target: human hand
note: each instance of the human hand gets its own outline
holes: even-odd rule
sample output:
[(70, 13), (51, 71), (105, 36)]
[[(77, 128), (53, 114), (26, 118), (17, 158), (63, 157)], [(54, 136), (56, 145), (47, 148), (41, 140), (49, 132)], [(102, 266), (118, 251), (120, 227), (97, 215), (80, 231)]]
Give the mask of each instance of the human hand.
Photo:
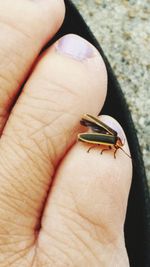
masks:
[[(57, 31), (62, 23), (65, 11), (63, 1), (40, 0), (36, 1), (22, 0), (6, 0), (0, 2), (0, 14), (1, 22), (0, 39), (0, 85), (0, 129), (1, 133), (0, 150), (0, 267), (98, 267), (103, 266), (120, 267), (129, 265), (124, 242), (124, 233), (123, 228), (132, 173), (131, 160), (121, 151), (117, 151), (117, 159), (113, 158), (113, 152), (109, 151), (100, 156), (99, 147), (90, 153), (86, 153), (88, 146), (80, 143), (75, 143), (77, 133), (81, 131), (79, 123), (82, 114), (86, 113), (97, 114), (102, 107), (105, 100), (107, 88), (107, 75), (105, 65), (97, 50), (81, 38), (74, 35), (69, 35), (56, 43), (39, 57), (39, 53), (44, 45)], [(108, 117), (119, 131), (122, 131), (118, 123)], [(19, 96), (17, 95), (26, 78), (27, 80)], [(124, 149), (128, 151), (127, 140)]]

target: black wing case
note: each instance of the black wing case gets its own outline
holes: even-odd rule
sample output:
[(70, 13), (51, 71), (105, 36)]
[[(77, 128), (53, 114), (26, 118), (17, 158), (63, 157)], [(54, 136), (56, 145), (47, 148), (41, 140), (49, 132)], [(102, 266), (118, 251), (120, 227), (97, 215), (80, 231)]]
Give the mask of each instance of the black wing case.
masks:
[(78, 135), (78, 140), (86, 143), (94, 144), (98, 144), (111, 146), (115, 145), (117, 141), (117, 137), (115, 136), (114, 136), (107, 134), (90, 133), (83, 133)]

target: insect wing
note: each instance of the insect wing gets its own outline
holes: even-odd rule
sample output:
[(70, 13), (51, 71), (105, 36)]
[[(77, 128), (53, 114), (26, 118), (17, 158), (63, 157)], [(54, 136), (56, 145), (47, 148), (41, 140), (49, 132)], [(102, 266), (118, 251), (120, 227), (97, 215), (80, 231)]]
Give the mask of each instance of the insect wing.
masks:
[(85, 114), (82, 119), (80, 123), (85, 126), (90, 127), (93, 131), (101, 133), (103, 133), (107, 134), (107, 133), (114, 136), (117, 136), (117, 132), (103, 122), (101, 121), (97, 118), (91, 115), (87, 114)]
[(80, 122), (81, 125), (91, 128), (94, 132), (103, 133), (107, 133), (107, 131), (102, 127), (94, 123), (83, 118)]
[(78, 140), (86, 143), (96, 144), (109, 145), (107, 146), (111, 145), (115, 145), (117, 141), (117, 137), (112, 135), (107, 134), (91, 133), (83, 133), (78, 135)]

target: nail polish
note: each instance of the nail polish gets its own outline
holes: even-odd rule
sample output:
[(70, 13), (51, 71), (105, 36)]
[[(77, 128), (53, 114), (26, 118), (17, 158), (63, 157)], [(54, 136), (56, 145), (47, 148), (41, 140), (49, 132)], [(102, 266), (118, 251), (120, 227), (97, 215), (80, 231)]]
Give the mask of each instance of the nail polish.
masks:
[(92, 46), (89, 42), (77, 35), (71, 34), (67, 34), (69, 35), (66, 35), (59, 40), (56, 48), (59, 53), (64, 54), (73, 58), (74, 59), (81, 61), (94, 56), (94, 50)]

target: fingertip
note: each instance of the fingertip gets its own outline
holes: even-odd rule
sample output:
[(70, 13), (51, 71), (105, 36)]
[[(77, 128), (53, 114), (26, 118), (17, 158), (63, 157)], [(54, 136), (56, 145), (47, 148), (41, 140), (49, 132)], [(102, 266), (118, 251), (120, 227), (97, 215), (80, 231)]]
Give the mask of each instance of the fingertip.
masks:
[[(81, 94), (83, 92), (85, 98), (89, 96), (90, 107), (91, 111), (99, 111), (102, 107), (104, 103), (106, 97), (107, 91), (108, 78), (106, 66), (102, 57), (98, 50), (89, 42), (85, 39), (75, 34), (66, 34), (57, 41), (51, 49), (56, 52), (55, 54), (59, 56), (59, 62), (63, 61), (63, 65), (65, 64), (69, 66), (69, 68), (65, 68), (68, 73), (68, 79), (75, 77), (76, 80), (75, 84), (78, 81), (82, 84), (82, 89), (80, 90)], [(81, 74), (84, 75), (83, 81), (85, 81), (81, 83), (80, 81)], [(87, 88), (91, 87), (90, 91), (91, 91), (92, 95), (88, 91)], [(88, 84), (85, 91), (83, 87)], [(96, 99), (92, 101), (92, 96)], [(69, 73), (72, 71), (73, 72), (70, 76)], [(77, 75), (80, 78), (76, 79)], [(87, 108), (84, 110), (87, 111)]]
[[(97, 161), (96, 166), (97, 164), (97, 170), (100, 174), (100, 176), (103, 172), (102, 176), (107, 177), (108, 181), (109, 182), (113, 184), (117, 182), (121, 191), (124, 191), (124, 195), (127, 200), (131, 183), (132, 173), (132, 159), (130, 155), (130, 151), (125, 133), (119, 122), (112, 117), (107, 115), (102, 115), (97, 118), (104, 123), (116, 132), (117, 136), (117, 138), (121, 139), (121, 145), (120, 147), (114, 144), (115, 145), (111, 144), (110, 145), (109, 147), (109, 142), (105, 144), (100, 143), (94, 147), (93, 148), (88, 154), (85, 152), (89, 151), (93, 144), (89, 142), (89, 143), (84, 142), (77, 145), (82, 153), (84, 153), (84, 157), (88, 158), (89, 162), (87, 166), (88, 169), (90, 165), (90, 170), (91, 172), (91, 167), (96, 165), (92, 163)], [(108, 134), (110, 133), (106, 133), (106, 140), (107, 138), (107, 134), (110, 135)]]

